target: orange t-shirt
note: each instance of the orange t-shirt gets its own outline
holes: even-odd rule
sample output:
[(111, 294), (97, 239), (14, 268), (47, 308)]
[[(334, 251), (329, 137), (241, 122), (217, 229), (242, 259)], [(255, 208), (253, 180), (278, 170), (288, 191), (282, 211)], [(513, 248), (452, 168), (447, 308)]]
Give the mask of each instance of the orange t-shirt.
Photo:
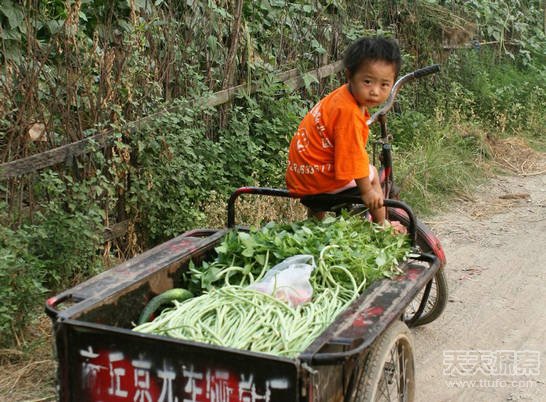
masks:
[(288, 166), (286, 172), (286, 181), (289, 192), (300, 195), (309, 195), (329, 192), (343, 187), (353, 180), (369, 176), (369, 158), (365, 148), (369, 132), (366, 122), (369, 117), (368, 112), (363, 113), (361, 109), (350, 92), (347, 85), (343, 85), (325, 97), (309, 111), (300, 124), (296, 133), (291, 141), (288, 156)]

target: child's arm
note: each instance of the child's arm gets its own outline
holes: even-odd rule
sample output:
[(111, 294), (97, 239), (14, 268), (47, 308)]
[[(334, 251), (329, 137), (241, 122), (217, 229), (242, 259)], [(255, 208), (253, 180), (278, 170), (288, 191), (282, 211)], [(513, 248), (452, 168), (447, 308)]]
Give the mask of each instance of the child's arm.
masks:
[(385, 224), (386, 210), (383, 206), (383, 201), (384, 199), (377, 175), (375, 175), (374, 180), (370, 181), (369, 177), (360, 178), (355, 180), (359, 189), (362, 200), (368, 208), (373, 218), (373, 221), (381, 225)]
[(373, 187), (368, 177), (363, 177), (365, 178), (354, 179), (359, 189), (361, 197), (366, 206), (371, 210), (374, 210), (383, 207), (383, 197), (382, 193), (377, 191)]

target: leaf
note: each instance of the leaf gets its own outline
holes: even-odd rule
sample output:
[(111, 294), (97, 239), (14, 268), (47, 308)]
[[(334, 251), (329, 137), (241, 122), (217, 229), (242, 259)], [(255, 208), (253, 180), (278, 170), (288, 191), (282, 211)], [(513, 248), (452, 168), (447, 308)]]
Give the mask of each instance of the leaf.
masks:
[(246, 247), (242, 253), (243, 256), (248, 257), (252, 257), (254, 254), (254, 249), (252, 247), (248, 247), (247, 249)]
[(249, 235), (248, 237), (242, 238), (241, 237), (241, 241), (245, 248), (254, 248), (257, 244), (256, 239), (253, 237)]
[(221, 245), (215, 248), (215, 251), (219, 254), (223, 254), (227, 253), (228, 249), (226, 245), (227, 244), (222, 243)]
[(315, 51), (320, 54), (324, 54), (326, 51), (322, 45), (315, 39), (314, 38), (311, 42), (311, 45)]
[(9, 29), (5, 30), (1, 30), (0, 33), (0, 38), (4, 40), (13, 40), (20, 41), (21, 37), (20, 33), (15, 29)]
[(0, 10), (8, 19), (9, 24), (12, 29), (19, 28), (24, 19), (24, 14), (19, 5), (15, 5), (9, 0), (5, 0)]
[(311, 73), (307, 73), (302, 76), (302, 77), (306, 89), (309, 90), (312, 83), (319, 83), (318, 79), (312, 74)]
[(384, 251), (382, 249), (377, 257), (376, 256), (375, 262), (378, 267), (382, 267), (387, 263), (387, 259)]
[(207, 40), (208, 46), (210, 50), (215, 51), (217, 48), (217, 40), (215, 36), (211, 35), (210, 35)]
[(134, 0), (134, 6), (140, 10), (144, 10), (147, 11), (150, 9), (150, 5), (148, 0)]
[(46, 24), (51, 34), (54, 35), (59, 32), (62, 28), (64, 21), (62, 20), (50, 20), (46, 22)]
[(261, 254), (256, 254), (254, 258), (261, 266), (265, 265), (265, 255)]
[(331, 216), (327, 216), (322, 222), (323, 224), (328, 225), (333, 223), (337, 221), (335, 217)]
[(305, 226), (303, 226), (302, 229), (303, 232), (307, 234), (312, 235), (313, 233), (313, 231), (309, 228)]

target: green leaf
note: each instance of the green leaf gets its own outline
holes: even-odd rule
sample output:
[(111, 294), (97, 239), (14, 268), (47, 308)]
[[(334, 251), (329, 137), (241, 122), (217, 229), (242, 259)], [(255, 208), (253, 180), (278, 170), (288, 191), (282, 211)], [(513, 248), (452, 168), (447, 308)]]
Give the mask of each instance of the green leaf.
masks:
[(265, 255), (261, 254), (258, 254), (254, 256), (255, 259), (261, 266), (265, 265)]
[(317, 83), (319, 82), (317, 78), (312, 74), (311, 73), (307, 73), (302, 76), (302, 77), (306, 89), (309, 90), (312, 83)]
[(227, 244), (222, 243), (221, 245), (215, 248), (215, 251), (219, 254), (223, 254), (227, 253), (228, 249), (226, 245)]
[(326, 53), (326, 51), (322, 45), (315, 39), (314, 38), (311, 42), (311, 45), (316, 52), (320, 54), (322, 54)]
[(64, 23), (64, 20), (50, 20), (46, 22), (46, 24), (51, 34), (54, 35), (60, 31), (61, 30)]
[(246, 247), (242, 253), (243, 256), (248, 257), (252, 257), (254, 254), (254, 249), (252, 247), (248, 247), (247, 249)]
[(0, 10), (8, 19), (9, 24), (12, 29), (19, 28), (24, 20), (24, 14), (19, 5), (15, 5), (9, 0), (4, 0), (3, 4)]
[(387, 258), (384, 251), (382, 249), (377, 257), (376, 256), (375, 262), (378, 267), (383, 267), (387, 262)]
[(15, 29), (5, 29), (0, 31), (0, 38), (4, 40), (12, 40), (20, 42), (21, 38), (21, 34)]

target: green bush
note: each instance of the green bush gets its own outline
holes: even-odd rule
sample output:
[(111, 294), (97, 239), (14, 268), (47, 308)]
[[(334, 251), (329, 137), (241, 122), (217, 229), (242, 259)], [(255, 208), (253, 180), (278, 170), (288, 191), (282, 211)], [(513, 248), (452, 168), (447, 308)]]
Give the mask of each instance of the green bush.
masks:
[[(28, 249), (27, 231), (14, 231), (7, 227), (0, 225), (0, 340), (0, 346), (11, 346), (14, 335), (29, 321), (29, 314), (35, 310), (37, 304), (42, 304), (46, 290), (43, 285), (45, 273), (43, 261), (31, 254)], [(0, 203), (0, 217), (5, 215), (4, 205)]]
[(274, 82), (260, 90), (254, 97), (240, 97), (232, 105), (226, 127), (218, 130), (213, 139), (207, 132), (207, 125), (216, 115), (211, 111), (202, 111), (186, 101), (179, 101), (176, 112), (163, 115), (138, 133), (131, 144), (137, 168), (133, 171), (128, 201), (139, 225), (140, 233), (146, 234), (145, 243), (149, 246), (179, 234), (183, 231), (206, 223), (206, 217), (201, 209), (212, 191), (227, 197), (237, 187), (248, 185), (284, 186), (284, 172), (288, 143), (306, 109), (302, 107), (304, 100), (296, 93), (290, 94), (283, 85)]
[[(96, 174), (76, 184), (70, 176), (62, 176), (49, 170), (42, 174), (36, 184), (36, 191), (45, 201), (38, 205), (32, 216), (23, 218), (17, 230), (13, 230), (7, 225), (0, 225), (0, 339), (13, 339), (13, 334), (22, 329), (31, 321), (37, 308), (43, 305), (47, 290), (55, 291), (69, 287), (103, 270), (103, 261), (101, 253), (101, 240), (104, 216), (104, 209), (91, 198), (91, 193), (102, 192), (107, 186), (108, 180), (103, 176)], [(0, 207), (0, 221), (5, 222), (11, 220), (7, 209), (3, 203)]]
[[(446, 80), (457, 80), (462, 87), (466, 98), (473, 99), (466, 111), (460, 110), (468, 118), (485, 124), (492, 128), (507, 130), (511, 134), (517, 129), (525, 126), (530, 116), (534, 114), (545, 115), (541, 112), (546, 104), (546, 92), (543, 83), (546, 78), (546, 69), (538, 70), (531, 67), (524, 67), (506, 58), (501, 64), (493, 56), (491, 51), (483, 50), (479, 52), (465, 52), (453, 58), (447, 66)], [(498, 119), (504, 116), (505, 122)]]

